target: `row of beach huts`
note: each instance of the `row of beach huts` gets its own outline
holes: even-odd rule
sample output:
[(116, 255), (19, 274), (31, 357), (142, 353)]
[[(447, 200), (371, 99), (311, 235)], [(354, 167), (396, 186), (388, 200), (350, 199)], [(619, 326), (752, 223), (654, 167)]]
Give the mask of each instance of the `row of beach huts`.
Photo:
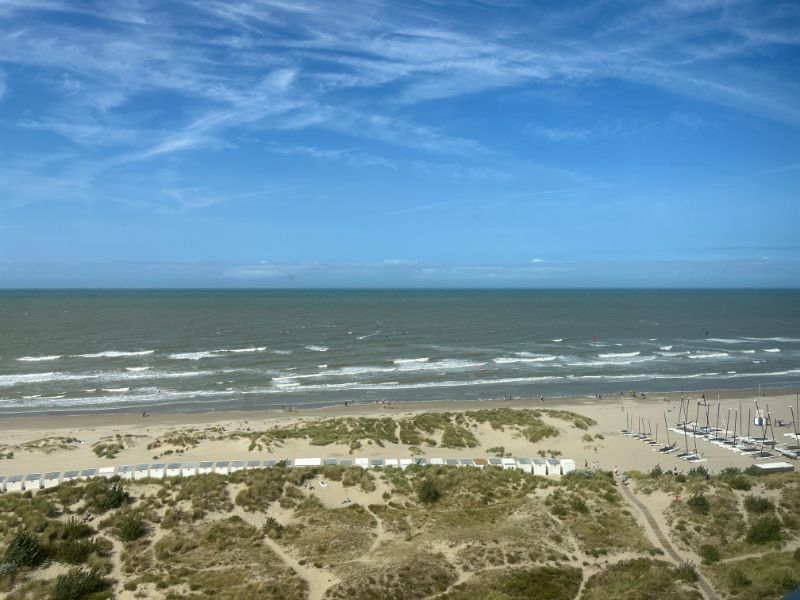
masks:
[(118, 477), (124, 480), (160, 479), (175, 477), (187, 477), (214, 473), (227, 475), (238, 471), (277, 467), (291, 468), (337, 466), (353, 466), (365, 469), (374, 469), (388, 467), (404, 469), (412, 465), (434, 465), (483, 468), (491, 467), (509, 470), (515, 469), (528, 473), (545, 476), (564, 475), (575, 470), (575, 461), (571, 459), (491, 458), (403, 458), (399, 459), (363, 458), (349, 459), (323, 458), (272, 459), (266, 460), (238, 460), (161, 463), (113, 466), (56, 472), (6, 476), (0, 475), (0, 492), (12, 492), (33, 491), (52, 488), (71, 481), (85, 481), (96, 477), (107, 478)]

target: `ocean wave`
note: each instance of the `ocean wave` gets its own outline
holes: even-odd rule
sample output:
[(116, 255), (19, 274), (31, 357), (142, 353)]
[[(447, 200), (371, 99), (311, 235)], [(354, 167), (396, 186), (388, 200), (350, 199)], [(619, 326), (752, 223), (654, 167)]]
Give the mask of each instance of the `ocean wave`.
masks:
[(395, 364), (405, 364), (420, 363), (424, 363), (429, 361), (429, 357), (424, 357), (420, 358), (416, 358), (394, 359), (392, 362)]
[(51, 361), (59, 359), (63, 355), (49, 355), (47, 356), (24, 356), (16, 359), (16, 360), (26, 362), (32, 362)]
[(329, 348), (325, 346), (313, 345), (307, 345), (304, 347), (308, 350), (318, 352), (325, 352), (329, 350)]
[(538, 363), (551, 362), (557, 360), (558, 357), (554, 356), (550, 356), (542, 355), (544, 356), (532, 357), (522, 357), (518, 356), (514, 357), (498, 357), (491, 360), (497, 364), (531, 363)]
[(288, 350), (274, 350), (272, 351), (274, 354), (281, 355), (291, 355), (292, 353), (292, 351)]
[(103, 388), (99, 391), (110, 393), (115, 393), (126, 392), (130, 391), (131, 387), (124, 387), (120, 388)]
[(762, 351), (769, 353), (778, 353), (782, 351), (778, 348), (771, 348), (769, 349), (765, 349)]
[(423, 389), (457, 387), (480, 385), (492, 385), (551, 382), (563, 379), (563, 376), (543, 376), (541, 377), (529, 377), (485, 379), (462, 381), (449, 380), (434, 382), (425, 382), (403, 383), (394, 382), (368, 383), (359, 382), (301, 385), (295, 385), (297, 382), (279, 382), (278, 386), (264, 391), (275, 393), (288, 392), (335, 391), (371, 391), (409, 389)]
[(664, 351), (671, 351), (673, 347), (672, 345), (668, 345), (664, 346), (660, 346), (659, 350)]
[(194, 377), (212, 374), (212, 371), (185, 371), (181, 372), (161, 371), (142, 371), (138, 372), (122, 371), (107, 371), (102, 372), (67, 373), (61, 372), (49, 372), (29, 374), (22, 374), (0, 375), (0, 387), (6, 387), (24, 384), (75, 381), (95, 381), (106, 382), (151, 379), (173, 379), (189, 377)]
[(748, 337), (744, 339), (754, 341), (771, 341), (791, 343), (795, 343), (800, 342), (800, 338), (777, 336), (779, 337)]
[(705, 341), (726, 344), (738, 344), (747, 343), (747, 339), (742, 339), (720, 338), (705, 338)]
[(445, 373), (457, 371), (476, 369), (485, 365), (485, 363), (456, 359), (444, 359), (439, 361), (429, 362), (412, 362), (396, 364), (392, 366), (356, 366), (328, 369), (318, 373), (300, 373), (276, 377), (282, 380), (295, 380), (376, 375), (400, 373), (409, 374), (431, 372)]
[(598, 358), (625, 358), (634, 357), (640, 355), (640, 352), (636, 352), (618, 353), (604, 353), (598, 354)]
[(586, 361), (571, 359), (574, 362), (566, 362), (567, 366), (580, 367), (616, 366), (616, 367), (642, 363), (651, 361), (657, 358), (654, 356), (640, 356), (642, 357), (631, 356), (629, 360), (620, 359), (606, 360), (592, 360)]
[(555, 343), (560, 343), (565, 341), (565, 338), (557, 338), (550, 340)]
[(110, 393), (110, 395), (89, 397), (81, 396), (65, 397), (65, 395), (43, 396), (21, 404), (19, 400), (7, 399), (0, 399), (0, 408), (22, 408), (28, 409), (37, 408), (68, 408), (85, 406), (90, 407), (100, 407), (110, 405), (125, 404), (129, 405), (138, 403), (143, 405), (162, 404), (168, 404), (172, 401), (209, 397), (229, 396), (235, 394), (235, 391), (217, 390), (169, 391), (155, 388), (149, 388), (141, 393), (128, 394), (124, 393)]
[(197, 360), (209, 358), (217, 358), (223, 356), (215, 351), (200, 351), (196, 352), (173, 353), (169, 355), (169, 359), (180, 360)]
[(264, 346), (259, 347), (253, 347), (233, 349), (219, 349), (214, 352), (229, 353), (247, 353), (262, 352), (268, 349)]
[(80, 354), (71, 356), (78, 358), (114, 358), (123, 357), (144, 356), (153, 354), (156, 350), (143, 350), (141, 351), (105, 351), (94, 353)]
[(131, 372), (139, 372), (149, 370), (152, 368), (149, 366), (140, 366), (138, 367), (126, 367), (125, 370)]
[(755, 350), (741, 350), (743, 351), (739, 351), (743, 354), (754, 354), (755, 352)]
[(726, 352), (697, 352), (687, 355), (692, 359), (704, 359), (725, 358), (730, 355)]

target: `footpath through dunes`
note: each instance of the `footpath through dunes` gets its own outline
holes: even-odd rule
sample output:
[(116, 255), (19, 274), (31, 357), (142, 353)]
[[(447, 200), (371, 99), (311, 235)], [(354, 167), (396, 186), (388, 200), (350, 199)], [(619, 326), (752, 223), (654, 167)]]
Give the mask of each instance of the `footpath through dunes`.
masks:
[[(626, 500), (636, 511), (640, 519), (644, 524), (649, 537), (657, 542), (658, 545), (670, 559), (674, 564), (679, 565), (686, 563), (687, 559), (681, 557), (671, 544), (648, 508), (636, 498), (635, 494), (631, 490), (626, 484), (620, 484), (619, 487), (623, 496)], [(707, 600), (720, 600), (720, 598), (702, 574), (698, 572), (698, 585), (704, 596)]]

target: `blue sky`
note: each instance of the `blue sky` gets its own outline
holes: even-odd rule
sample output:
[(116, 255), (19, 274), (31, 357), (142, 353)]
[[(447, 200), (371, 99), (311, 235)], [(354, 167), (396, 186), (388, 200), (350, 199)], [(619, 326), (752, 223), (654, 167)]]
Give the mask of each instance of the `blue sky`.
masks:
[(625, 2), (422, 1), (206, 0), (200, 2), (0, 0), (0, 286), (800, 286), (800, 6), (795, 2), (688, 0)]

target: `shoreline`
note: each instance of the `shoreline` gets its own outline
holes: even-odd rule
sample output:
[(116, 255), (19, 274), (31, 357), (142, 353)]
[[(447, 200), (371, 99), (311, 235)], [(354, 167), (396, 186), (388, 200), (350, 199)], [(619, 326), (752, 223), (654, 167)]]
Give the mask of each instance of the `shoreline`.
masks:
[[(347, 407), (342, 401), (311, 403), (286, 404), (287, 411), (279, 407), (252, 409), (162, 411), (149, 409), (132, 411), (124, 407), (114, 410), (103, 409), (71, 412), (67, 410), (56, 410), (26, 414), (0, 414), (0, 429), (35, 429), (40, 423), (52, 428), (50, 423), (54, 418), (63, 421), (63, 428), (75, 427), (134, 424), (141, 425), (151, 424), (184, 425), (207, 424), (219, 421), (291, 419), (303, 416), (315, 417), (368, 416), (374, 413), (393, 409), (397, 412), (436, 412), (474, 410), (479, 405), (488, 407), (543, 408), (605, 404), (648, 401), (652, 399), (675, 400), (681, 397), (705, 395), (709, 402), (715, 402), (717, 395), (728, 400), (739, 400), (759, 397), (759, 388), (709, 389), (646, 392), (635, 397), (628, 394), (601, 395), (600, 399), (593, 396), (550, 396), (540, 400), (536, 397), (510, 396), (506, 398), (454, 398), (438, 400), (402, 400), (383, 403), (376, 401), (347, 401)], [(767, 398), (800, 394), (800, 387), (760, 387), (761, 398)]]

